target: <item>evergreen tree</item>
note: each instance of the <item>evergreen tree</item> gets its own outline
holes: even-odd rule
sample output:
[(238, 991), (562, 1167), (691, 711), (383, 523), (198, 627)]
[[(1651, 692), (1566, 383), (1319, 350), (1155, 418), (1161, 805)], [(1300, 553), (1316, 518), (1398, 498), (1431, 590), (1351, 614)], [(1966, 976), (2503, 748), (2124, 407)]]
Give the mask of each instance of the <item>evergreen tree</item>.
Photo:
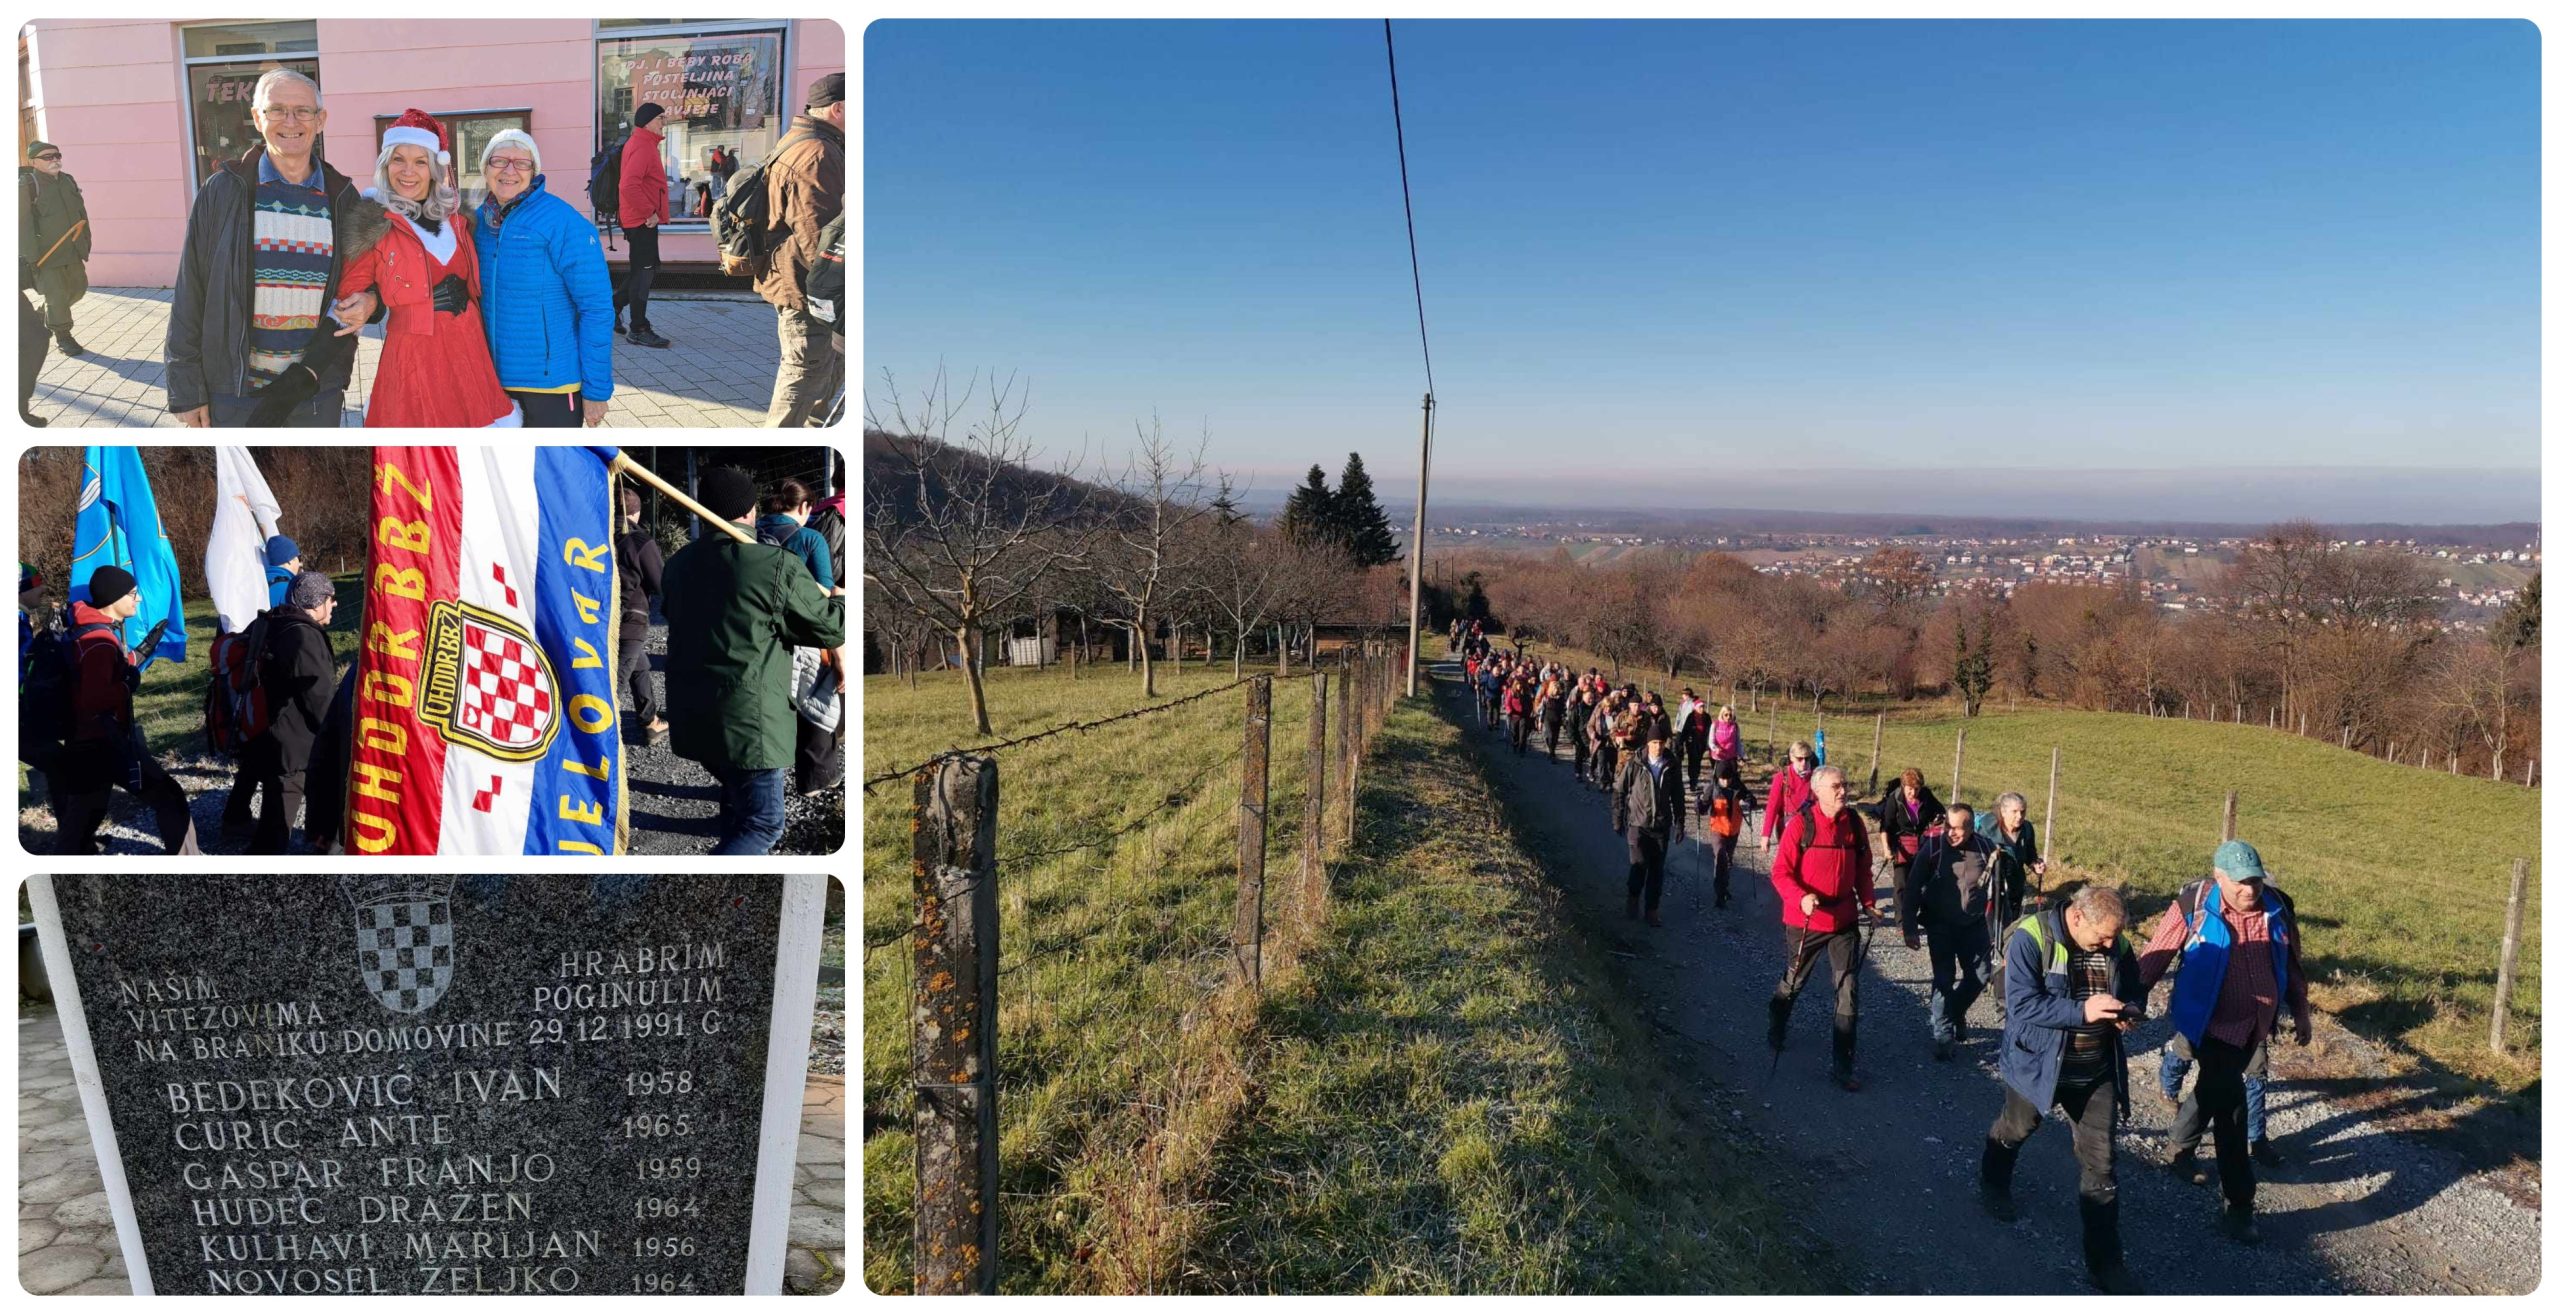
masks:
[(1222, 529), (1229, 529), (1245, 520), (1246, 516), (1234, 499), (1231, 489), (1222, 487), (1217, 497), (1213, 499), (1210, 505), (1216, 527)]
[(1320, 465), (1311, 465), (1304, 483), (1292, 491), (1275, 523), (1280, 532), (1302, 545), (1338, 540), (1336, 493), (1327, 487), (1325, 475)]
[(2502, 648), (2512, 650), (2539, 645), (2540, 574), (2538, 570), (2498, 618), (2491, 630), (2491, 642)]
[(1365, 568), (1390, 563), (1401, 559), (1387, 517), (1376, 501), (1375, 490), (1358, 453), (1352, 452), (1344, 466), (1334, 496), (1338, 530), (1356, 565)]

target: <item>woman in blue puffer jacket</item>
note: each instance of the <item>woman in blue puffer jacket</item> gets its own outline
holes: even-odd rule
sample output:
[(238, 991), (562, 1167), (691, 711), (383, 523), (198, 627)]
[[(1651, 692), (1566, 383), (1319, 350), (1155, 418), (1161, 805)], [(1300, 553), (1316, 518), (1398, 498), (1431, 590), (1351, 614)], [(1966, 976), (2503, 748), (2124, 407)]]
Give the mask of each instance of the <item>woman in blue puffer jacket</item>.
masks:
[(482, 151), (481, 166), (488, 193), (475, 212), (475, 237), (484, 302), (483, 315), (500, 384), (521, 407), (525, 427), (576, 427), (601, 423), (612, 395), (612, 286), (592, 222), (545, 187), (536, 146), (528, 134), (509, 128), (494, 135)]

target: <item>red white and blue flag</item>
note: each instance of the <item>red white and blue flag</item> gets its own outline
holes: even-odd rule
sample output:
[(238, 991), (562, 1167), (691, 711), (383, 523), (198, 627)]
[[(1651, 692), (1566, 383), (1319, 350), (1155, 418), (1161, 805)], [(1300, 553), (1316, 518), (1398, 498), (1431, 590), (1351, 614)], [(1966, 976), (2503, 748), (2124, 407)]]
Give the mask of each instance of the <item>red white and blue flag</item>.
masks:
[(365, 854), (609, 854), (621, 852), (626, 829), (618, 720), (612, 447), (375, 447), (370, 540), (355, 704), (356, 723), (347, 812), (349, 852)]

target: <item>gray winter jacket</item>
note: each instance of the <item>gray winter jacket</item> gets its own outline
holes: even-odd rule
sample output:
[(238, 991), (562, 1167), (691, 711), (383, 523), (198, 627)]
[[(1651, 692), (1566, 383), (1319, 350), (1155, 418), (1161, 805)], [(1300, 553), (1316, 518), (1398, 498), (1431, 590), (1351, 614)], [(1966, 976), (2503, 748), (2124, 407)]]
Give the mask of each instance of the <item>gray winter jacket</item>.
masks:
[[(263, 145), (237, 160), (225, 161), (198, 190), (189, 213), (165, 344), (167, 407), (174, 414), (207, 405), (215, 392), (240, 397), (252, 391), (247, 371), (247, 341), (255, 289), (253, 270), (253, 206)], [(336, 302), (345, 261), (387, 232), (388, 218), (377, 203), (363, 199), (352, 181), (323, 161), (319, 162), (330, 207), (335, 246), (324, 292), (324, 305)], [(344, 390), (351, 380), (352, 353), (341, 353), (318, 381), (320, 390)]]

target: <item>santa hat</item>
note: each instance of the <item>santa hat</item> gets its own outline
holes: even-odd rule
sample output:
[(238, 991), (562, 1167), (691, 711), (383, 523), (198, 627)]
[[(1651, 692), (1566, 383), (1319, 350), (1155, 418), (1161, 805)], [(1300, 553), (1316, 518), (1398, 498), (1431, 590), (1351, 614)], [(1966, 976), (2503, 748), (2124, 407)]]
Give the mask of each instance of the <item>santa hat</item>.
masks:
[(386, 157), (394, 147), (404, 144), (417, 146), (430, 151), (438, 163), (450, 168), (451, 160), (444, 128), (439, 122), (422, 110), (410, 108), (382, 135), (382, 151)]

